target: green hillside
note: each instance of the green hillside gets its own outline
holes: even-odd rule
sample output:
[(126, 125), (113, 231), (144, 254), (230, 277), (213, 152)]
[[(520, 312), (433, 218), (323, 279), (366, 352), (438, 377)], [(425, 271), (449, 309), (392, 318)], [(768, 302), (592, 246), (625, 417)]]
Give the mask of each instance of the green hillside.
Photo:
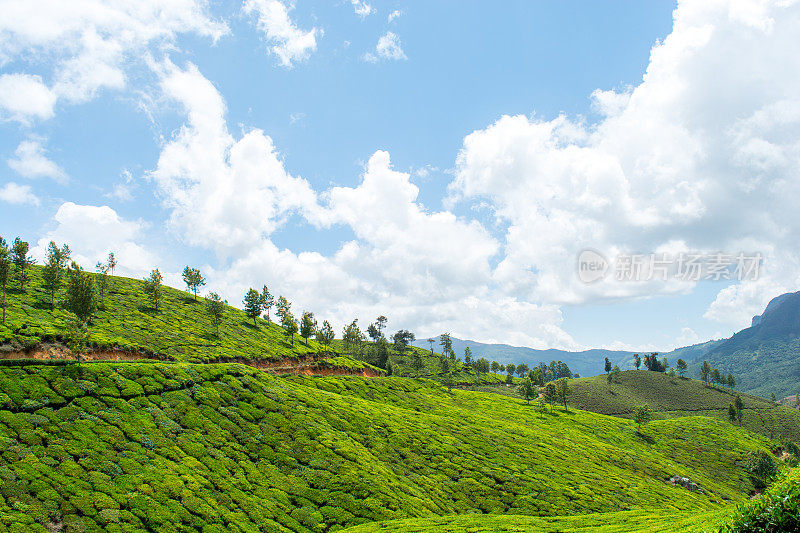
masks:
[[(309, 366), (367, 368), (363, 363), (325, 353), (324, 347), (311, 338), (307, 342), (296, 334), (291, 342), (277, 324), (263, 319), (257, 319), (257, 326), (240, 310), (227, 305), (217, 336), (201, 297), (197, 301), (188, 293), (164, 286), (162, 301), (158, 313), (151, 308), (140, 280), (109, 276), (109, 287), (98, 309), (93, 315), (88, 325), (89, 341), (96, 354), (110, 350), (126, 352), (132, 357), (155, 357), (160, 359), (193, 362), (211, 362), (228, 361), (251, 362), (287, 359), (301, 360), (309, 355), (324, 358)], [(66, 341), (66, 314), (61, 308), (51, 309), (48, 296), (43, 287), (41, 267), (31, 267), (31, 279), (23, 292), (15, 287), (8, 290), (8, 314), (5, 326), (0, 325), (0, 358), (21, 350), (33, 348), (43, 341)]]
[[(712, 418), (698, 417), (653, 421), (639, 438), (631, 421), (580, 411), (542, 413), (518, 400), (480, 392), (448, 391), (433, 382), (403, 378), (323, 377), (277, 377), (247, 366), (233, 364), (131, 363), (96, 362), (53, 366), (0, 366), (0, 531), (46, 532), (64, 526), (64, 531), (333, 531), (377, 521), (482, 513), (534, 516), (561, 516), (631, 510), (650, 513), (711, 512), (745, 497), (753, 488), (742, 464), (748, 451), (770, 447), (769, 440)], [(665, 481), (675, 474), (689, 477), (704, 489), (694, 493)]]
[(745, 406), (742, 423), (745, 428), (774, 438), (782, 437), (800, 443), (800, 411), (776, 404), (768, 400), (724, 387), (709, 384), (693, 379), (674, 377), (659, 372), (629, 370), (621, 372), (610, 384), (605, 375), (571, 380), (573, 391), (570, 401), (579, 408), (605, 414), (630, 418), (636, 406), (646, 403), (651, 407), (656, 418), (662, 419), (693, 415), (702, 415), (728, 421), (728, 405), (734, 402), (737, 395), (741, 396)]
[(787, 532), (800, 530), (800, 470), (795, 469), (785, 473), (767, 490), (757, 498), (744, 502), (738, 506), (735, 513), (725, 524), (721, 533)]

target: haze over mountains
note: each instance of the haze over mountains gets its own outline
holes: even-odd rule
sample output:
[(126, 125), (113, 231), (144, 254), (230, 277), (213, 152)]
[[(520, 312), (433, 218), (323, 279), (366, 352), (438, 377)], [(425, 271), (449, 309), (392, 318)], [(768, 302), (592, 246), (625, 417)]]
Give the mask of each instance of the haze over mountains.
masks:
[[(762, 314), (753, 317), (751, 327), (743, 329), (727, 339), (711, 340), (662, 353), (673, 366), (679, 357), (688, 362), (690, 375), (696, 377), (698, 366), (705, 359), (725, 373), (733, 373), (740, 382), (739, 390), (767, 397), (773, 393), (780, 397), (797, 393), (797, 384), (800, 380), (800, 291), (780, 295), (771, 300)], [(453, 348), (460, 356), (468, 346), (474, 358), (484, 357), (490, 361), (495, 360), (502, 364), (513, 363), (525, 363), (529, 366), (553, 360), (565, 362), (573, 372), (585, 376), (594, 376), (604, 373), (603, 363), (606, 357), (623, 370), (633, 368), (633, 352), (602, 349), (592, 349), (575, 352), (556, 349), (537, 349), (500, 344), (491, 344), (453, 338)], [(413, 345), (423, 348), (431, 347), (426, 339), (418, 339)], [(433, 351), (440, 350), (437, 340)]]

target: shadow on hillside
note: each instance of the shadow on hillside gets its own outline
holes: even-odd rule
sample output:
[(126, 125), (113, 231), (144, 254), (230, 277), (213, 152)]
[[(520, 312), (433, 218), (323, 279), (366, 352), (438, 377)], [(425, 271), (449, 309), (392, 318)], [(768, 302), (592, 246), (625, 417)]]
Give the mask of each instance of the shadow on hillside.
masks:
[(143, 305), (139, 305), (138, 307), (137, 305), (137, 310), (142, 313), (145, 314), (152, 316), (156, 315), (158, 313), (154, 307)]
[(252, 323), (247, 321), (243, 321), (242, 323), (244, 327), (248, 328), (252, 330), (259, 330), (259, 328), (255, 325)]
[(643, 434), (637, 432), (636, 431), (635, 436), (641, 440), (649, 444), (654, 444), (654, 438), (651, 436)]
[(193, 296), (187, 296), (183, 298), (183, 302), (185, 303), (192, 304), (200, 303), (200, 301), (199, 300), (195, 300)]
[(49, 302), (37, 301), (32, 304), (31, 307), (42, 310), (52, 310), (52, 306)]

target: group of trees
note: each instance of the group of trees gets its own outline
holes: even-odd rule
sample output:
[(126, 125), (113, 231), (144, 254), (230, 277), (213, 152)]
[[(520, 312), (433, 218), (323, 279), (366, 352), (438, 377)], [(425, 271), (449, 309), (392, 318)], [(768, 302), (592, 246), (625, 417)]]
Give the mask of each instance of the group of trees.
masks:
[[(528, 374), (517, 387), (517, 393), (525, 399), (527, 404), (533, 399), (539, 398), (541, 405), (549, 404), (552, 412), (552, 404), (559, 403), (563, 404), (565, 410), (568, 410), (568, 399), (572, 391), (567, 377), (561, 377), (542, 386), (538, 384)], [(542, 387), (541, 394), (539, 388)]]
[(731, 422), (738, 422), (740, 426), (743, 418), (744, 403), (741, 397), (737, 395), (734, 402), (729, 404), (728, 409), (728, 415)]
[(724, 386), (735, 388), (736, 384), (736, 378), (730, 373), (725, 377), (716, 367), (712, 367), (708, 361), (703, 361), (699, 370), (701, 379), (706, 383), (718, 384)]
[[(59, 248), (52, 240), (47, 246), (42, 271), (43, 287), (47, 295), (49, 306), (53, 309), (60, 307), (73, 314), (84, 326), (100, 303), (106, 284), (105, 279), (100, 294), (91, 275), (83, 270), (72, 258), (69, 246), (65, 244)], [(10, 283), (15, 280), (19, 282), (19, 290), (24, 291), (30, 278), (29, 270), (36, 262), (29, 254), (29, 244), (16, 237), (10, 248), (4, 239), (0, 236), (0, 285), (2, 313), (2, 323), (6, 324), (7, 292)], [(116, 259), (111, 252), (106, 262), (102, 264), (102, 270), (113, 269), (116, 265)]]
[[(645, 367), (648, 371), (665, 372), (670, 367), (666, 357), (664, 357), (659, 361), (657, 352), (653, 352), (644, 355), (644, 359), (640, 354), (637, 353), (633, 355), (635, 369), (639, 370), (643, 362)], [(606, 358), (606, 366), (609, 366), (608, 358)], [(611, 368), (606, 368), (607, 373)]]

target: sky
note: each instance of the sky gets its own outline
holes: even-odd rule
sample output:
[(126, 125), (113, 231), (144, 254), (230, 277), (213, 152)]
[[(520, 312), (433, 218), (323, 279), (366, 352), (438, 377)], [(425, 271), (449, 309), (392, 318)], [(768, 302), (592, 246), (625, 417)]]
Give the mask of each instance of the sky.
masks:
[(158, 267), (169, 284), (180, 288), (183, 266), (199, 267), (207, 286), (238, 307), (247, 288), (266, 286), (291, 300), (295, 315), (306, 309), (340, 329), (356, 317), (364, 328), (380, 314), (389, 317), (389, 330), (410, 329), (421, 339), (447, 332), (459, 338), (540, 348), (662, 350), (726, 336), (747, 326), (772, 297), (800, 286), (800, 219), (795, 205), (800, 183), (800, 3), (788, 0), (557, 2), (462, 2), (230, 0), (112, 1), (0, 0), (0, 237), (27, 239), (40, 259), (48, 242), (69, 243), (75, 259), (87, 269), (114, 250), (122, 276), (142, 277)]

